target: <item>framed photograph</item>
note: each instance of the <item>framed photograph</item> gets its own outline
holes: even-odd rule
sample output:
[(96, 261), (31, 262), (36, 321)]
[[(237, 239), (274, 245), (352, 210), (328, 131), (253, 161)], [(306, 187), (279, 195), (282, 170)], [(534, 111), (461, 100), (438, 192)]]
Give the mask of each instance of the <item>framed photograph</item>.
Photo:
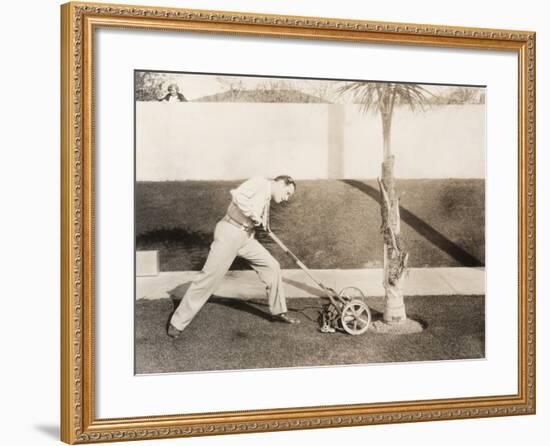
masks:
[(535, 414), (535, 36), (533, 32), (376, 22), (69, 2), (62, 6), (62, 191), (62, 421), (61, 440), (71, 444)]

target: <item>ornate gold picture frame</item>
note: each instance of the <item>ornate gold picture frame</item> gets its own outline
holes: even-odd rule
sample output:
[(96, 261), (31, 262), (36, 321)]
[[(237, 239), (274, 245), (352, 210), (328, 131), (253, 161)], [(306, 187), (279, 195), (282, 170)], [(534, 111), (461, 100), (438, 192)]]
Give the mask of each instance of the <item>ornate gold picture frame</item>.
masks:
[[(299, 17), (71, 2), (61, 7), (61, 173), (61, 324), (61, 439), (69, 444), (152, 439), (349, 426), (535, 414), (535, 36), (533, 32), (376, 22), (308, 17)], [(151, 413), (139, 417), (123, 414), (118, 418), (99, 418), (96, 412), (98, 382), (95, 363), (97, 331), (96, 292), (96, 191), (99, 179), (96, 161), (96, 66), (101, 50), (96, 44), (96, 33), (101, 29), (137, 30), (204, 35), (224, 35), (230, 38), (280, 38), (291, 43), (297, 39), (315, 41), (347, 42), (421, 48), (439, 48), (465, 50), (488, 50), (512, 54), (517, 60), (517, 214), (508, 217), (517, 220), (517, 289), (509, 290), (517, 302), (517, 393), (506, 394), (351, 404), (309, 405), (252, 410), (246, 408), (230, 411), (208, 411), (162, 415)]]

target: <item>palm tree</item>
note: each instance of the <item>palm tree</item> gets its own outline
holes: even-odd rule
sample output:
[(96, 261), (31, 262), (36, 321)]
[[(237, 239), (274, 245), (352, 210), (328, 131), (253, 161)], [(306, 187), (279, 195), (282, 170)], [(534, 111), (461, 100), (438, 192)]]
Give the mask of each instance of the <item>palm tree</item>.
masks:
[(378, 179), (381, 195), (381, 211), (382, 221), (381, 230), (384, 242), (384, 285), (386, 297), (385, 301), (384, 320), (389, 323), (399, 323), (407, 320), (401, 283), (407, 266), (408, 255), (400, 235), (399, 200), (395, 189), (394, 168), (394, 156), (391, 151), (391, 137), (392, 121), (396, 105), (406, 105), (413, 111), (420, 107), (423, 111), (428, 102), (429, 97), (433, 95), (423, 87), (417, 84), (405, 84), (374, 82), (347, 82), (338, 89), (340, 95), (348, 94), (352, 96), (354, 102), (360, 104), (362, 112), (367, 113), (371, 110), (380, 114), (383, 134), (383, 147), (382, 180)]

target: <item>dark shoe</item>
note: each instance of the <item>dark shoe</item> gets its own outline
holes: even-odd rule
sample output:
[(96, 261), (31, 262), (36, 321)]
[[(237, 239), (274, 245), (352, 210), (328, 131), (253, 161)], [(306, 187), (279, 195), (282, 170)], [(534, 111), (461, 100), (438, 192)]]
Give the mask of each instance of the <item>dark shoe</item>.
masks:
[(180, 335), (182, 332), (182, 330), (180, 330), (175, 327), (170, 323), (168, 327), (167, 334), (174, 339), (177, 339)]
[(273, 315), (273, 320), (278, 322), (282, 322), (292, 324), (299, 324), (301, 320), (293, 318), (289, 316), (285, 313), (280, 313), (282, 314)]

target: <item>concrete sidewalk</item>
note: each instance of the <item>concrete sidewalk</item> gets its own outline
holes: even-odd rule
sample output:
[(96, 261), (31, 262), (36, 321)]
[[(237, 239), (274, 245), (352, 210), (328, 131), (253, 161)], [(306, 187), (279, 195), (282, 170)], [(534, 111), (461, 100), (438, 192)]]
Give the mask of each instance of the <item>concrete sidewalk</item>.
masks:
[[(456, 268), (411, 268), (403, 283), (403, 289), (406, 296), (425, 295), (485, 295), (485, 267), (469, 268), (458, 267)], [(326, 286), (333, 288), (338, 292), (348, 286), (358, 287), (368, 296), (384, 296), (382, 269), (370, 269), (336, 270), (312, 270), (312, 275)], [(195, 271), (184, 271), (180, 272), (162, 272), (155, 276), (136, 277), (136, 299), (155, 299), (166, 298), (171, 295), (182, 297), (189, 284), (200, 273)], [(229, 271), (215, 294), (221, 297), (230, 297), (246, 299), (265, 297), (265, 287), (254, 271)], [(284, 286), (288, 298), (319, 297), (324, 294), (302, 270), (296, 269), (283, 270)]]

